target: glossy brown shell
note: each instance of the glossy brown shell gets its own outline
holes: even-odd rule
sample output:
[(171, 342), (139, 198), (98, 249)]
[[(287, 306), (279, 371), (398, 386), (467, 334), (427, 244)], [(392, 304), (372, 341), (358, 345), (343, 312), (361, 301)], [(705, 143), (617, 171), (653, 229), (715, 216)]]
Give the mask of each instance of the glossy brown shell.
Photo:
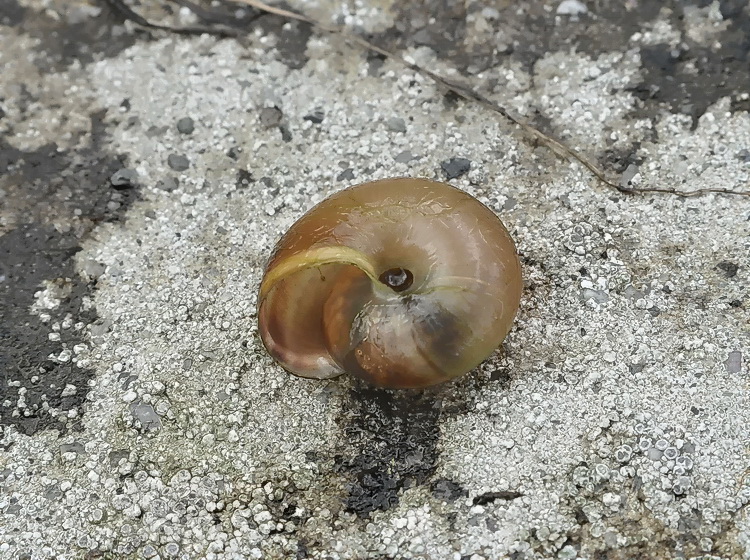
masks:
[[(422, 179), (402, 178), (369, 182), (337, 192), (304, 214), (278, 242), (264, 273), (259, 296), (258, 318), (261, 337), (269, 353), (288, 371), (302, 377), (325, 379), (347, 372), (378, 386), (397, 388), (419, 388), (449, 380), (476, 367), (494, 351), (509, 332), (521, 297), (522, 279), (514, 242), (497, 216), (475, 198), (447, 184)], [(409, 270), (412, 284), (394, 289), (381, 279), (388, 270)]]

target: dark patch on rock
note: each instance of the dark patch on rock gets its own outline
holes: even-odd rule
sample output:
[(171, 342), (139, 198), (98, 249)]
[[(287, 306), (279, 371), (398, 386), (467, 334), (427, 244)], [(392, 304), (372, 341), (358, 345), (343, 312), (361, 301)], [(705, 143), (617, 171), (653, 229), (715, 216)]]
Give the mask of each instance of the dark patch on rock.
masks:
[(237, 188), (244, 188), (248, 187), (251, 183), (256, 182), (252, 175), (248, 170), (244, 169), (240, 169), (237, 174), (236, 183)]
[(315, 109), (312, 113), (307, 115), (302, 118), (315, 124), (319, 124), (323, 122), (325, 115), (324, 111), (321, 109)]
[[(463, 44), (466, 33), (466, 18), (467, 12), (464, 2), (453, 0), (436, 0), (429, 3), (401, 3), (397, 9), (398, 13), (394, 19), (395, 23), (392, 28), (374, 38), (374, 42), (391, 50), (400, 51), (409, 46), (427, 46), (434, 50), (440, 58), (451, 59), (462, 57), (465, 52), (465, 48)], [(380, 63), (376, 57), (370, 59), (371, 70), (376, 63), (375, 72), (379, 69)], [(436, 16), (439, 13), (439, 25), (430, 24), (430, 19)]]
[(353, 168), (346, 168), (345, 170), (340, 173), (339, 174), (336, 179), (338, 181), (347, 181), (354, 180), (355, 178)]
[(385, 62), (386, 58), (385, 56), (379, 53), (368, 53), (367, 61), (368, 63), (368, 75), (372, 77), (376, 77), (380, 74), (380, 70)]
[[(68, 397), (62, 397), (63, 390), (67, 384), (85, 388), (92, 372), (78, 368), (70, 362), (63, 363), (49, 358), (83, 341), (80, 333), (71, 328), (59, 330), (60, 341), (49, 341), (50, 324), (62, 323), (68, 314), (85, 323), (93, 322), (96, 318), (95, 312), (82, 310), (83, 300), (89, 291), (88, 286), (77, 278), (72, 258), (79, 249), (74, 236), (60, 235), (53, 227), (36, 224), (24, 224), (0, 237), (0, 315), (0, 368), (4, 373), (1, 390), (4, 398), (0, 401), (0, 424), (13, 425), (21, 432), (30, 435), (41, 429), (54, 426), (61, 428), (45, 409), (44, 405), (58, 409), (63, 413), (82, 404), (86, 392)], [(35, 300), (34, 296), (45, 280), (53, 281), (64, 295), (56, 309), (44, 310), (52, 319), (45, 325), (38, 316), (28, 312)], [(18, 408), (19, 397), (21, 388), (25, 391), (24, 404)]]
[[(675, 50), (665, 44), (642, 47), (641, 54), (644, 76), (642, 87), (651, 92), (647, 99), (658, 104), (667, 104), (672, 112), (690, 115), (693, 119), (693, 127), (697, 126), (697, 119), (704, 114), (707, 108), (723, 97), (750, 89), (750, 10), (738, 8), (735, 3), (725, 1), (722, 5), (722, 14), (729, 23), (726, 29), (716, 35), (714, 45), (708, 46), (697, 43), (684, 32), (682, 42), (687, 48), (683, 50)], [(672, 24), (678, 28), (684, 28), (684, 7), (675, 4)], [(733, 110), (742, 109), (734, 106)]]
[(279, 126), (281, 124), (283, 117), (283, 112), (278, 107), (274, 106), (275, 107), (264, 107), (259, 113), (260, 124), (267, 128), (271, 128)]
[[(86, 13), (74, 3), (56, 4), (59, 17), (51, 17), (49, 11), (26, 9), (18, 15), (16, 10), (14, 27), (22, 33), (37, 40), (37, 44), (32, 55), (35, 63), (42, 71), (62, 71), (75, 62), (85, 65), (100, 59), (113, 57), (134, 44), (138, 35), (124, 32), (121, 25), (122, 19), (106, 6), (106, 2), (97, 4), (104, 7), (98, 15), (91, 15)], [(4, 6), (10, 0), (2, 0)], [(11, 7), (16, 0), (11, 0)]]
[(300, 22), (287, 20), (283, 18), (274, 17), (261, 18), (260, 20), (265, 31), (276, 35), (278, 39), (276, 46), (282, 62), (292, 69), (300, 69), (307, 63), (308, 59), (307, 55), (305, 54), (308, 41), (312, 35), (312, 29), (310, 25)]
[(475, 505), (486, 505), (499, 500), (504, 501), (513, 500), (523, 496), (522, 493), (515, 491), (493, 491), (484, 493), (473, 498), (472, 502)]
[(279, 128), (281, 134), (282, 140), (285, 142), (291, 142), (291, 141), (293, 137), (288, 127), (284, 125), (279, 126)]
[(179, 183), (177, 178), (168, 176), (160, 180), (156, 184), (157, 188), (161, 189), (167, 192), (172, 192), (178, 187)]
[[(4, 171), (0, 183), (7, 191), (3, 209), (13, 227), (0, 236), (0, 371), (5, 373), (0, 378), (0, 425), (14, 425), (21, 432), (29, 435), (44, 429), (55, 428), (65, 431), (78, 428), (75, 424), (61, 422), (49, 414), (49, 408), (57, 409), (63, 416), (68, 410), (78, 409), (80, 419), (92, 371), (75, 365), (71, 359), (61, 361), (57, 359), (65, 349), (72, 355), (72, 347), (85, 341), (85, 333), (74, 328), (75, 323), (92, 324), (98, 319), (95, 310), (85, 304), (97, 279), (92, 276), (86, 281), (75, 271), (74, 256), (80, 249), (80, 240), (95, 223), (116, 220), (138, 197), (138, 189), (120, 191), (110, 188), (109, 179), (123, 165), (118, 159), (103, 151), (105, 110), (91, 115), (89, 142), (75, 151), (59, 151), (56, 145), (46, 145), (34, 151), (19, 150), (0, 140), (0, 166)], [(56, 295), (57, 306), (42, 311), (50, 317), (46, 323), (31, 310), (36, 300), (35, 294), (46, 282)], [(63, 392), (67, 385), (74, 385), (77, 391)], [(53, 220), (57, 223), (70, 224), (69, 228), (51, 225)], [(59, 335), (59, 340), (49, 340), (51, 331)], [(53, 331), (52, 324), (60, 324), (59, 330)], [(19, 396), (25, 393), (19, 407)]]
[[(641, 146), (641, 142), (636, 142), (626, 148), (620, 150), (610, 149), (605, 152), (604, 161), (606, 168), (611, 169), (614, 173), (621, 174), (629, 174), (626, 178), (628, 182), (635, 175), (629, 175), (633, 170), (637, 171), (640, 165), (644, 163), (643, 157), (638, 154)], [(654, 142), (657, 139), (653, 138)]]
[(399, 491), (426, 483), (435, 471), (438, 456), (437, 443), (439, 435), (438, 420), (442, 406), (441, 401), (428, 392), (416, 392), (392, 391), (360, 386), (351, 391), (352, 407), (344, 422), (343, 430), (350, 448), (360, 450), (354, 457), (337, 456), (335, 461), (338, 469), (352, 479), (345, 502), (346, 509), (364, 517), (374, 510), (386, 510), (398, 504)]
[(454, 157), (441, 163), (441, 167), (445, 174), (447, 179), (451, 180), (460, 177), (468, 172), (471, 167), (471, 162), (469, 159), (457, 157)]
[[(548, 53), (575, 50), (595, 58), (604, 53), (628, 51), (632, 47), (631, 38), (635, 33), (650, 29), (655, 20), (667, 18), (670, 26), (683, 32), (679, 48), (673, 49), (668, 45), (649, 45), (641, 49), (644, 73), (643, 81), (628, 87), (641, 101), (634, 111), (635, 118), (656, 117), (666, 104), (673, 112), (691, 115), (694, 125), (709, 106), (723, 97), (750, 90), (750, 8), (745, 0), (720, 0), (721, 15), (728, 24), (725, 30), (716, 32), (712, 44), (697, 43), (686, 31), (686, 10), (709, 7), (710, 2), (694, 0), (666, 4), (659, 0), (642, 0), (636, 3), (614, 2), (587, 3), (590, 13), (584, 18), (560, 17), (542, 0), (530, 0), (521, 4), (511, 2), (493, 6), (496, 15), (484, 20), (486, 41), (477, 36), (475, 26), (466, 19), (483, 8), (454, 0), (440, 0), (436, 3), (401, 3), (392, 28), (373, 38), (376, 43), (397, 52), (409, 47), (427, 45), (442, 59), (447, 59), (467, 74), (474, 74), (509, 58), (521, 64), (524, 69), (534, 76), (536, 62)], [(735, 96), (731, 109), (735, 111), (749, 110), (750, 102)], [(555, 131), (540, 125), (539, 130), (554, 135)], [(430, 17), (437, 17), (438, 24), (429, 24)], [(708, 17), (707, 11), (696, 17)]]
[(437, 499), (449, 502), (455, 501), (455, 500), (468, 494), (466, 490), (459, 484), (449, 479), (438, 479), (433, 481), (430, 488), (433, 494)]
[(15, 0), (3, 0), (2, 4), (0, 4), (0, 25), (12, 27), (17, 25), (24, 19), (27, 8), (22, 6)]
[(490, 377), (491, 381), (499, 383), (502, 388), (505, 389), (509, 388), (512, 378), (511, 374), (508, 368), (500, 368), (491, 372)]
[(632, 363), (627, 366), (631, 374), (635, 374), (639, 373), (644, 370), (644, 369), (646, 365), (645, 363)]
[(727, 278), (731, 278), (735, 277), (739, 269), (739, 265), (730, 261), (722, 261), (716, 265), (716, 268), (720, 270), (724, 273)]

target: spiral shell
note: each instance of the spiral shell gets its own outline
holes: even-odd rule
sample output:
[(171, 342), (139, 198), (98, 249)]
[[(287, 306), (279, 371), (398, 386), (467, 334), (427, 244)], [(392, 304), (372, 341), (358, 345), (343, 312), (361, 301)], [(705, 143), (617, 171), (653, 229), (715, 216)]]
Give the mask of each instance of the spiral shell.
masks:
[(512, 326), (522, 292), (522, 278), (513, 240), (497, 216), (475, 198), (449, 185), (424, 179), (402, 178), (368, 182), (336, 193), (303, 215), (279, 241), (265, 270), (258, 299), (259, 330), (266, 349), (286, 370), (301, 377), (327, 379), (347, 372), (378, 386), (393, 388), (420, 388), (452, 379), (476, 367), (498, 347)]

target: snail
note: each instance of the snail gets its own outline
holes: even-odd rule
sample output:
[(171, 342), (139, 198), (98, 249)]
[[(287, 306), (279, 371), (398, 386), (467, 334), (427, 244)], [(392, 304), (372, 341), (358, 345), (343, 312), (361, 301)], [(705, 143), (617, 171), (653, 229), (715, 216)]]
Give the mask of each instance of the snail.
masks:
[(258, 297), (259, 334), (269, 354), (293, 375), (324, 380), (347, 372), (377, 386), (389, 388), (422, 388), (449, 380), (474, 369), (498, 347), (511, 328), (521, 297), (522, 277), (514, 243), (498, 216), (476, 199), (451, 185), (425, 179), (399, 178), (367, 182), (335, 193), (304, 214), (278, 242), (265, 269)]

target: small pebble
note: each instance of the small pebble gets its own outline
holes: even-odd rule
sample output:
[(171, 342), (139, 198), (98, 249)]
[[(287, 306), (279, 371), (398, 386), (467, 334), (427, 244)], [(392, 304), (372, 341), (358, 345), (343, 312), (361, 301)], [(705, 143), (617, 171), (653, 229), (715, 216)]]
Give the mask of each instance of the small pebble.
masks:
[(739, 351), (731, 351), (728, 355), (725, 365), (727, 373), (739, 373), (742, 369), (742, 353)]
[(303, 119), (311, 122), (314, 124), (319, 124), (323, 122), (325, 114), (322, 109), (318, 109), (309, 114), (303, 117)]
[(130, 188), (136, 185), (139, 176), (135, 170), (123, 168), (115, 172), (110, 178), (111, 185), (117, 189), (125, 189)]
[(394, 161), (398, 163), (407, 163), (415, 158), (415, 157), (410, 150), (405, 150), (395, 156)]
[(385, 124), (388, 129), (393, 132), (402, 132), (400, 133), (406, 132), (406, 126), (405, 122), (403, 118), (393, 117), (386, 120)]
[(352, 168), (347, 168), (338, 175), (336, 179), (338, 181), (346, 181), (353, 180), (355, 177), (354, 173)]
[(277, 107), (266, 107), (261, 110), (259, 115), (260, 123), (267, 128), (271, 128), (277, 126), (281, 123), (283, 116), (282, 111)]
[(161, 427), (161, 419), (150, 404), (148, 404), (141, 402), (132, 407), (131, 411), (134, 418), (139, 421), (144, 428), (149, 429), (157, 429)]
[(174, 154), (169, 154), (167, 162), (170, 168), (176, 171), (184, 171), (188, 169), (190, 164), (188, 158), (182, 155)]
[(191, 134), (194, 130), (194, 122), (192, 118), (188, 117), (183, 117), (177, 121), (176, 127), (181, 134)]
[(467, 173), (471, 167), (471, 161), (465, 158), (455, 157), (441, 163), (441, 167), (449, 180), (457, 178)]

